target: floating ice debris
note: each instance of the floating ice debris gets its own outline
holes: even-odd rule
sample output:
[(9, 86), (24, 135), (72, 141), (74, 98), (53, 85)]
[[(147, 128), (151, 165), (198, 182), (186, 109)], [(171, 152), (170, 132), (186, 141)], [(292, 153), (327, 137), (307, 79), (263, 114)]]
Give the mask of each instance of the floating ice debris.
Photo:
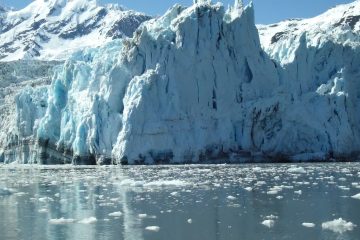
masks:
[(253, 188), (249, 187), (245, 187), (247, 188), (243, 188), (247, 191), (249, 191), (249, 192), (253, 190)]
[(174, 192), (170, 193), (170, 195), (176, 197), (180, 195), (178, 192)]
[(74, 223), (75, 221), (75, 219), (70, 219), (60, 218), (58, 219), (51, 219), (48, 221), (50, 225), (51, 224), (56, 225), (60, 225)]
[(146, 230), (156, 232), (157, 232), (161, 229), (160, 228), (159, 226), (149, 226), (144, 229)]
[(189, 185), (189, 183), (184, 181), (178, 180), (158, 180), (160, 181), (155, 181), (146, 183), (145, 182), (144, 187), (163, 187), (167, 186), (171, 187), (174, 186), (178, 187), (181, 186), (185, 186)]
[(302, 190), (297, 190), (299, 191), (294, 191), (295, 194), (301, 195), (302, 194)]
[(97, 218), (93, 217), (88, 217), (90, 218), (85, 218), (79, 221), (78, 223), (83, 224), (92, 224), (97, 222)]
[(192, 219), (188, 219), (187, 222), (190, 224), (192, 224)]
[(227, 197), (228, 200), (236, 200), (236, 197), (230, 195), (230, 196)]
[(274, 227), (275, 223), (275, 221), (271, 219), (266, 219), (268, 220), (264, 220), (261, 224), (269, 228), (270, 228)]
[(360, 193), (358, 194), (357, 194), (351, 197), (351, 198), (360, 200)]
[(47, 213), (50, 211), (48, 209), (42, 208), (44, 209), (39, 209), (38, 212), (41, 213)]
[(16, 191), (14, 189), (6, 188), (0, 188), (0, 196), (6, 196), (14, 194)]
[(258, 181), (258, 183), (257, 181), (255, 185), (258, 186), (266, 185), (266, 182), (264, 181)]
[(270, 215), (265, 217), (265, 219), (272, 219), (270, 220), (278, 219), (278, 216), (272, 215), (273, 214)]
[(278, 216), (273, 215), (273, 214), (270, 215), (265, 217), (265, 219), (261, 224), (269, 228), (270, 228), (274, 227), (275, 223), (275, 220), (278, 219)]
[(274, 190), (267, 191), (267, 194), (270, 195), (277, 195), (278, 193), (279, 192), (275, 190)]
[(282, 192), (282, 186), (275, 186), (271, 188), (270, 188), (268, 192), (266, 193), (269, 195), (274, 195), (278, 194), (281, 190)]
[(302, 226), (309, 228), (314, 228), (316, 225), (313, 223), (308, 223), (304, 222), (303, 224), (302, 222)]
[(29, 193), (22, 192), (18, 192), (14, 194), (17, 196), (23, 196), (28, 194)]
[(125, 179), (123, 180), (118, 184), (121, 186), (139, 187), (142, 187), (144, 183), (145, 182), (140, 181), (136, 181), (129, 179)]
[(50, 202), (55, 201), (51, 198), (49, 197), (41, 197), (43, 198), (39, 198), (38, 201), (41, 202)]
[(343, 233), (347, 231), (351, 231), (357, 226), (351, 222), (348, 222), (344, 220), (341, 218), (338, 219), (335, 219), (335, 220), (322, 223), (322, 227), (323, 229), (332, 231), (338, 233)]
[(101, 203), (98, 205), (103, 207), (106, 206), (114, 206), (115, 204), (111, 202), (107, 202), (109, 203)]
[[(145, 213), (141, 213), (137, 216), (142, 219), (147, 218), (156, 219), (157, 217), (158, 216), (152, 215), (150, 215), (150, 216)], [(163, 213), (165, 211), (159, 211)]]
[(305, 169), (302, 167), (297, 167), (294, 166), (290, 167), (287, 171), (290, 173), (306, 173)]
[(114, 217), (118, 217), (122, 216), (122, 212), (118, 211), (119, 212), (113, 212), (108, 214), (108, 216)]
[(339, 189), (347, 191), (351, 190), (349, 189), (351, 188), (344, 186), (339, 186), (338, 185)]
[(278, 196), (275, 198), (280, 200), (284, 198), (283, 196)]
[(124, 179), (118, 184), (121, 186), (140, 187), (153, 187), (151, 188), (158, 187), (181, 187), (189, 185), (189, 183), (184, 181), (178, 180), (163, 180), (147, 182), (141, 181), (137, 181), (130, 179)]

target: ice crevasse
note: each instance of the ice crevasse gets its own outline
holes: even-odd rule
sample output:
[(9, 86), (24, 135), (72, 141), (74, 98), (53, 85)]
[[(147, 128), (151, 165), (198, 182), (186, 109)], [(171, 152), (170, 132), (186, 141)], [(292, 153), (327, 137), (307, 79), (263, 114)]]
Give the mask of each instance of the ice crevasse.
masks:
[[(9, 142), (24, 137), (36, 140), (36, 144), (22, 158), (22, 162), (58, 163), (64, 161), (87, 164), (102, 163), (124, 163), (128, 164), (147, 163), (170, 163), (215, 161), (219, 159), (239, 159), (243, 157), (285, 158), (291, 160), (327, 159), (333, 157), (352, 157), (360, 150), (359, 81), (360, 48), (329, 42), (318, 47), (308, 45), (306, 33), (298, 41), (296, 58), (286, 64), (271, 59), (261, 46), (258, 31), (254, 22), (254, 10), (252, 4), (243, 7), (240, 0), (227, 10), (220, 4), (213, 4), (208, 1), (199, 1), (187, 9), (177, 4), (163, 16), (143, 23), (130, 39), (114, 41), (100, 48), (88, 49), (72, 55), (55, 73), (50, 87), (24, 91), (17, 98), (17, 118)], [(336, 60), (323, 63), (323, 67), (314, 68), (314, 63), (324, 56), (329, 47), (340, 55), (330, 57)], [(15, 153), (11, 150), (2, 150), (2, 161), (8, 161)], [(26, 112), (28, 104), (35, 110)]]

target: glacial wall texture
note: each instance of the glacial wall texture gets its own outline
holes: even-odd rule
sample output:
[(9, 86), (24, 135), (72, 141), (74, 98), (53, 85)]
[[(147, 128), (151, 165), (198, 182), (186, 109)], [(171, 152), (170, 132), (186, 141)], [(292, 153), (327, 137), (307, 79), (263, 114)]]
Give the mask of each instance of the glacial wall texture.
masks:
[[(281, 37), (275, 31), (273, 37), (266, 36), (269, 26), (260, 26), (261, 44), (254, 20), (253, 6), (242, 7), (241, 1), (236, 1), (234, 6), (226, 10), (222, 5), (201, 1), (188, 8), (176, 5), (160, 18), (151, 20), (141, 25), (131, 39), (117, 40), (96, 49), (87, 49), (71, 56), (63, 66), (56, 69), (51, 86), (47, 89), (28, 89), (16, 97), (17, 118), (15, 125), (19, 130), (10, 139), (31, 139), (34, 143), (33, 151), (22, 162), (95, 164), (110, 163), (136, 164), (171, 163), (215, 162), (225, 159), (232, 161), (275, 159), (300, 160), (355, 159), (360, 149), (359, 78), (360, 52), (356, 38), (350, 42), (328, 37), (329, 31), (323, 31), (316, 45), (310, 31), (306, 30), (295, 36)], [(347, 25), (341, 25), (337, 31), (350, 31), (356, 36), (358, 27), (350, 30)], [(276, 35), (279, 39), (266, 48), (266, 39), (271, 39)], [(359, 8), (359, 1), (339, 8)], [(7, 162), (12, 161), (4, 150), (1, 158)], [(41, 100), (47, 98), (46, 104)]]

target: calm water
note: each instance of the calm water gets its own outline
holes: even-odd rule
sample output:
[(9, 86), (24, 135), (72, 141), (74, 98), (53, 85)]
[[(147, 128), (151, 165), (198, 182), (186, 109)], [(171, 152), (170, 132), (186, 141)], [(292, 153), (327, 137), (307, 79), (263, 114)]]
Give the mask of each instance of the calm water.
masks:
[[(228, 165), (166, 166), (107, 167), (75, 168), (71, 166), (53, 167), (0, 165), (0, 239), (87, 239), (116, 239), (137, 240), (146, 239), (163, 240), (262, 239), (360, 239), (360, 200), (352, 197), (360, 193), (360, 164), (259, 165)], [(329, 222), (340, 218), (344, 219), (342, 225)]]

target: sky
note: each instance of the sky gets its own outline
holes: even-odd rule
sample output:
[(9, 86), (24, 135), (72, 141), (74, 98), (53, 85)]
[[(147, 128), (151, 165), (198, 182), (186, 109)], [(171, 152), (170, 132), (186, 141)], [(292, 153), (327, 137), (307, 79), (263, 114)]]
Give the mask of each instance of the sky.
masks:
[[(261, 24), (266, 24), (278, 22), (285, 19), (294, 18), (304, 18), (313, 17), (320, 14), (330, 8), (340, 4), (353, 2), (355, 0), (253, 0), (255, 7), (255, 13), (256, 23)], [(194, 0), (97, 0), (101, 3), (118, 3), (128, 8), (143, 12), (154, 16), (161, 15), (169, 8), (176, 3), (179, 3), (183, 5), (191, 5)], [(23, 7), (30, 3), (33, 0), (0, 0), (0, 4), (8, 7), (12, 6), (18, 9)], [(218, 0), (224, 3), (224, 5), (232, 4), (235, 0)], [(244, 3), (248, 3), (250, 0), (244, 0)], [(212, 1), (216, 3), (216, 0)]]

